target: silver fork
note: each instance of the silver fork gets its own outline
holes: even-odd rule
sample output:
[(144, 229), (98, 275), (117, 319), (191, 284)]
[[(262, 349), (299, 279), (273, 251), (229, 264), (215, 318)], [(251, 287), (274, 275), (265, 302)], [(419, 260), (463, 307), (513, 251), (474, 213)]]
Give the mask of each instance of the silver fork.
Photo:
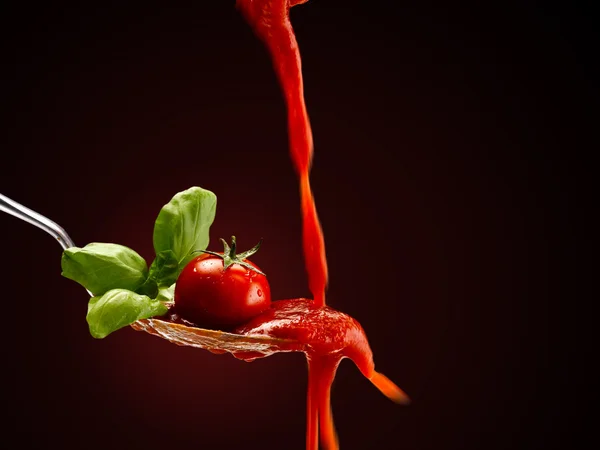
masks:
[[(39, 228), (45, 231), (56, 239), (63, 249), (67, 249), (75, 246), (74, 242), (62, 227), (55, 222), (44, 216), (26, 207), (2, 194), (0, 194), (0, 210), (14, 216)], [(92, 294), (89, 290), (88, 292), (92, 297)]]

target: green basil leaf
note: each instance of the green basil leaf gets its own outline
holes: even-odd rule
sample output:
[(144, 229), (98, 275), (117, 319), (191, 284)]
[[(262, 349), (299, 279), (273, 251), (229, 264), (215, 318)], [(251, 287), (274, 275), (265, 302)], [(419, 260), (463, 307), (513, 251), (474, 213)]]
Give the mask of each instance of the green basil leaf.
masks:
[(167, 287), (163, 287), (159, 289), (158, 296), (155, 298), (163, 302), (173, 302), (174, 300), (174, 294), (175, 284), (174, 282), (171, 286)]
[(77, 282), (96, 295), (100, 295), (112, 289), (119, 288), (128, 289), (134, 291), (144, 283), (148, 275), (148, 270), (146, 262), (140, 255), (130, 248), (118, 244), (98, 243), (90, 243), (83, 248), (73, 247), (64, 250), (61, 261), (62, 275)]
[(159, 287), (165, 286), (169, 286), (175, 282), (177, 278), (179, 263), (173, 251), (169, 250), (165, 250), (158, 253), (150, 268), (149, 274), (149, 278), (155, 281)]
[(192, 251), (206, 249), (209, 242), (209, 229), (215, 217), (216, 203), (216, 195), (209, 191), (196, 186), (175, 195), (170, 202), (162, 208), (155, 223), (153, 241), (156, 254), (166, 251), (172, 251), (178, 263), (178, 273), (195, 256)]
[(139, 294), (145, 295), (151, 298), (155, 298), (158, 294), (159, 290), (156, 281), (149, 277), (148, 277), (144, 283), (137, 289), (134, 291)]
[(164, 315), (168, 310), (167, 306), (161, 301), (151, 299), (144, 295), (140, 295), (125, 289), (113, 289), (100, 296), (93, 297), (89, 302), (87, 315), (86, 319), (88, 323), (90, 332), (93, 337), (100, 339), (121, 328), (128, 326), (138, 320), (152, 317)]

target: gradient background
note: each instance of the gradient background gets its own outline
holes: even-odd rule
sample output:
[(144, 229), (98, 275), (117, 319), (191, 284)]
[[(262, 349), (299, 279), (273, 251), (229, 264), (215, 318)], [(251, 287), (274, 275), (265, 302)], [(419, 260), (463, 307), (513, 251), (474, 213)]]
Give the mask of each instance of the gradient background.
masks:
[[(461, 8), (453, 4), (434, 9), (382, 2), (314, 0), (291, 11), (302, 54), (307, 104), (315, 137), (313, 187), (326, 239), (330, 271), (329, 304), (358, 318), (369, 336), (378, 369), (398, 383), (415, 400), (409, 408), (395, 405), (374, 389), (348, 360), (342, 363), (333, 390), (333, 407), (342, 449), (528, 449), (575, 448), (575, 437), (581, 433), (579, 383), (572, 382), (580, 361), (558, 332), (571, 331), (574, 317), (567, 308), (579, 292), (564, 276), (575, 260), (575, 166), (598, 94), (597, 67), (592, 64), (592, 19), (585, 10), (543, 8), (529, 4)], [(130, 245), (151, 262), (153, 222), (161, 206), (177, 192), (197, 184), (218, 194), (218, 206), (209, 249), (218, 250), (217, 238), (235, 235), (244, 249), (266, 238), (254, 260), (269, 274), (274, 299), (309, 295), (301, 252), (298, 185), (288, 154), (284, 103), (267, 54), (230, 1), (197, 2), (196, 8), (136, 7), (117, 4), (11, 9), (2, 4), (2, 114), (0, 192), (61, 223), (79, 246), (94, 241)], [(94, 449), (219, 448), (304, 449), (306, 368), (302, 354), (277, 355), (251, 364), (170, 343), (126, 328), (100, 341), (89, 337), (85, 316), (87, 299), (84, 289), (60, 276), (60, 247), (45, 233), (4, 214), (0, 216), (4, 310), (2, 333), (4, 386), (1, 391), (2, 435), (12, 448), (76, 447)]]

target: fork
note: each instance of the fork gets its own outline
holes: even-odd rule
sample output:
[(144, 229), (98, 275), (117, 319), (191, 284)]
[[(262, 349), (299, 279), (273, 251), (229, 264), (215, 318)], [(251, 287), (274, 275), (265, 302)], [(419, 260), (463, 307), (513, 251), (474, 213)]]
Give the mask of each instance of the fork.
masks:
[[(45, 231), (56, 239), (63, 249), (67, 249), (75, 246), (74, 242), (63, 228), (55, 222), (39, 213), (32, 210), (19, 203), (0, 193), (0, 210), (14, 216), (39, 228)], [(92, 296), (93, 295), (88, 289), (88, 293)]]

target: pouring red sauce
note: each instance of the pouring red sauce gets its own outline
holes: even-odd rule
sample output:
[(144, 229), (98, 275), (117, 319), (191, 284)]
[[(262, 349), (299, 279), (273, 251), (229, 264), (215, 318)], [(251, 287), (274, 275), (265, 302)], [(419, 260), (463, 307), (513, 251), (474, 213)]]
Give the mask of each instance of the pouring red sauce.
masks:
[(313, 144), (312, 133), (304, 99), (300, 52), (289, 18), (289, 8), (297, 4), (305, 3), (307, 0), (237, 0), (237, 5), (256, 34), (265, 44), (271, 53), (273, 64), (284, 93), (288, 112), (288, 132), (291, 157), (299, 177), (303, 226), (303, 249), (310, 290), (317, 306), (325, 306), (325, 290), (328, 278), (328, 273), (323, 234), (317, 214), (309, 178), (313, 152)]
[(300, 55), (289, 17), (289, 8), (307, 0), (237, 0), (237, 5), (256, 34), (269, 49), (278, 78), (283, 90), (287, 106), (290, 153), (299, 178), (303, 227), (303, 247), (310, 291), (315, 299), (277, 300), (263, 313), (229, 333), (200, 328), (180, 317), (175, 310), (160, 319), (147, 319), (136, 322), (133, 327), (167, 339), (179, 345), (189, 345), (205, 349), (218, 354), (228, 352), (238, 359), (250, 361), (279, 352), (301, 351), (306, 354), (308, 365), (308, 376), (306, 450), (317, 450), (320, 436), (323, 447), (332, 450), (338, 449), (338, 440), (333, 421), (330, 400), (331, 387), (338, 366), (343, 358), (350, 358), (364, 375), (386, 396), (399, 403), (409, 403), (407, 395), (385, 376), (375, 371), (372, 352), (363, 329), (355, 319), (326, 305), (325, 297), (328, 275), (323, 234), (317, 214), (309, 179), (313, 150), (312, 134), (304, 99)]
[(333, 421), (330, 400), (330, 392), (337, 368), (343, 358), (350, 358), (357, 366), (363, 375), (373, 382), (386, 396), (399, 403), (406, 403), (409, 399), (398, 387), (383, 375), (375, 371), (372, 352), (370, 348), (364, 331), (358, 322), (348, 315), (329, 307), (317, 306), (314, 301), (305, 299), (275, 301), (269, 310), (234, 331), (248, 336), (263, 335), (286, 340), (301, 342), (308, 361), (309, 378), (308, 382), (306, 448), (310, 450), (318, 449), (319, 426), (322, 444), (328, 449), (338, 449), (337, 436)]

